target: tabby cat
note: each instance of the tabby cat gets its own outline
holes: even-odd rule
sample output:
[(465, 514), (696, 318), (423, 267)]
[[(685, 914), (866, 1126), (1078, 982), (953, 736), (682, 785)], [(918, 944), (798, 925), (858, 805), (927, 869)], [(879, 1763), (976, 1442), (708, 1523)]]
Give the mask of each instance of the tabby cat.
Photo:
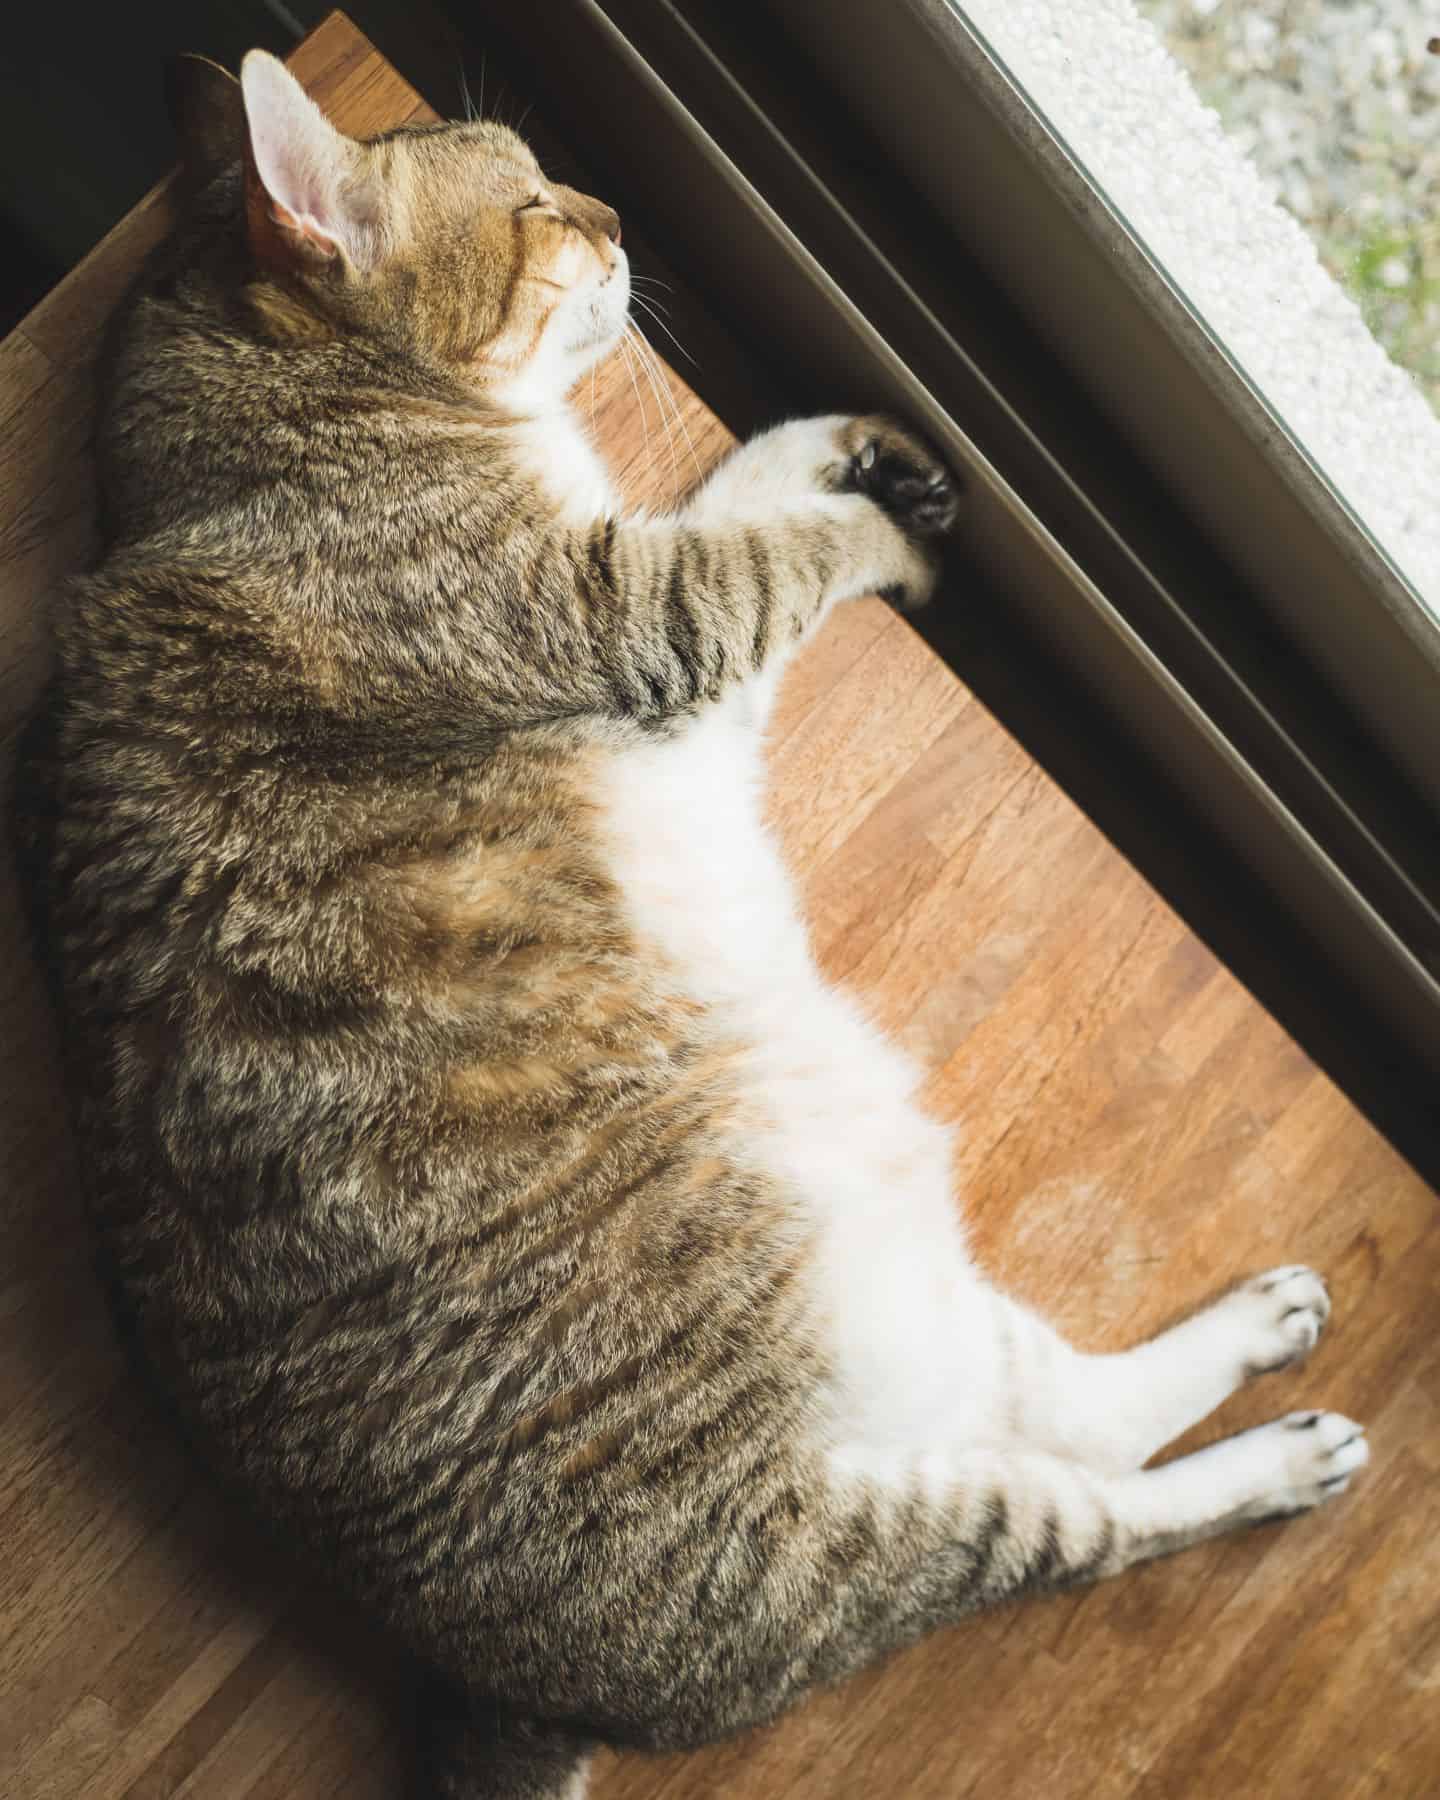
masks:
[(177, 93), (190, 174), (187, 218), (120, 320), (99, 438), (107, 552), (58, 617), (59, 677), (29, 752), (23, 828), (38, 862), (94, 1220), (140, 1349), (213, 1465), (425, 1666), (421, 1777), (435, 1796), (574, 1796), (592, 1745), (687, 1747), (771, 1718), (806, 1692), (984, 1604), (1095, 1578), (1247, 1522), (1306, 1509), (1343, 1490), (1368, 1453), (1359, 1427), (1333, 1413), (1299, 1412), (1153, 1470), (1146, 1461), (1251, 1376), (1304, 1356), (1330, 1310), (1322, 1279), (1300, 1266), (1252, 1278), (1154, 1340), (1119, 1355), (1082, 1355), (986, 1282), (967, 1257), (944, 1130), (916, 1107), (916, 1072), (816, 970), (785, 872), (761, 821), (762, 731), (782, 667), (835, 602), (874, 591), (923, 602), (956, 504), (947, 472), (910, 434), (873, 417), (788, 422), (742, 446), (671, 516), (627, 515), (565, 398), (624, 330), (630, 285), (615, 212), (547, 178), (514, 132), (488, 121), (396, 130), (361, 143), (337, 133), (278, 61), (252, 52), (238, 82), (197, 61)]

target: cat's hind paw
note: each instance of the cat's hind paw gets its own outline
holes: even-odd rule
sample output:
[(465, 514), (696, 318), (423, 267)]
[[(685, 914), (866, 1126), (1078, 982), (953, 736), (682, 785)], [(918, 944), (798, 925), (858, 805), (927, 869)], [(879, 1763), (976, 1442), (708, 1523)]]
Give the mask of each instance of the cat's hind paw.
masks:
[(1273, 1465), (1248, 1510), (1256, 1520), (1286, 1516), (1310, 1509), (1345, 1492), (1355, 1474), (1369, 1462), (1369, 1450), (1363, 1427), (1341, 1414), (1324, 1411), (1294, 1412), (1228, 1442), (1244, 1447), (1246, 1452)]
[(1326, 1282), (1317, 1272), (1303, 1265), (1288, 1265), (1265, 1272), (1234, 1289), (1218, 1303), (1240, 1338), (1243, 1376), (1247, 1379), (1282, 1369), (1306, 1357), (1315, 1346), (1330, 1315), (1331, 1305)]

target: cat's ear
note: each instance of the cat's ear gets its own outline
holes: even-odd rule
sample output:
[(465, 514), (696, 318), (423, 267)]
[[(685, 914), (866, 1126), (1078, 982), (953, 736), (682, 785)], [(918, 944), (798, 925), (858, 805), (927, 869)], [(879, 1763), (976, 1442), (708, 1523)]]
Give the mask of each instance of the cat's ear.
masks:
[(241, 160), (245, 134), (245, 122), (240, 81), (210, 59), (192, 53), (169, 57), (164, 66), (164, 88), (168, 112), (177, 135), (184, 179), (194, 187), (204, 186), (218, 174)]
[(377, 197), (359, 165), (361, 147), (335, 129), (282, 63), (264, 51), (254, 50), (243, 59), (240, 81), (245, 116), (246, 212), (251, 241), (261, 260), (316, 271), (341, 259), (361, 270), (374, 260), (379, 237)]

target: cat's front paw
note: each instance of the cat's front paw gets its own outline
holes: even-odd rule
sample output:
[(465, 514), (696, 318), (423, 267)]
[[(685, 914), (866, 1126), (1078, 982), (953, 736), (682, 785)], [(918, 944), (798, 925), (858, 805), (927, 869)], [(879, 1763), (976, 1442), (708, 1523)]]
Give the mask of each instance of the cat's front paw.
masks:
[(938, 457), (914, 435), (884, 417), (872, 416), (851, 420), (844, 433), (847, 462), (846, 485), (862, 493), (879, 505), (908, 537), (924, 540), (940, 537), (952, 528), (959, 508), (956, 481)]

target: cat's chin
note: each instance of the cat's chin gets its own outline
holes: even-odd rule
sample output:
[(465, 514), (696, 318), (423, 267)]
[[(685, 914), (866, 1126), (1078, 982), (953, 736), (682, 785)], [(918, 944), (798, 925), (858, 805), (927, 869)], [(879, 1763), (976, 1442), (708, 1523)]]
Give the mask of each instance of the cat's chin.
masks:
[(615, 350), (623, 338), (629, 325), (630, 287), (627, 264), (617, 251), (617, 265), (607, 280), (591, 293), (567, 350), (568, 356), (579, 365), (579, 372), (584, 373)]
[(597, 330), (585, 340), (571, 345), (566, 351), (567, 369), (567, 388), (588, 374), (616, 350), (624, 338), (629, 316), (622, 318), (618, 325), (610, 325)]

